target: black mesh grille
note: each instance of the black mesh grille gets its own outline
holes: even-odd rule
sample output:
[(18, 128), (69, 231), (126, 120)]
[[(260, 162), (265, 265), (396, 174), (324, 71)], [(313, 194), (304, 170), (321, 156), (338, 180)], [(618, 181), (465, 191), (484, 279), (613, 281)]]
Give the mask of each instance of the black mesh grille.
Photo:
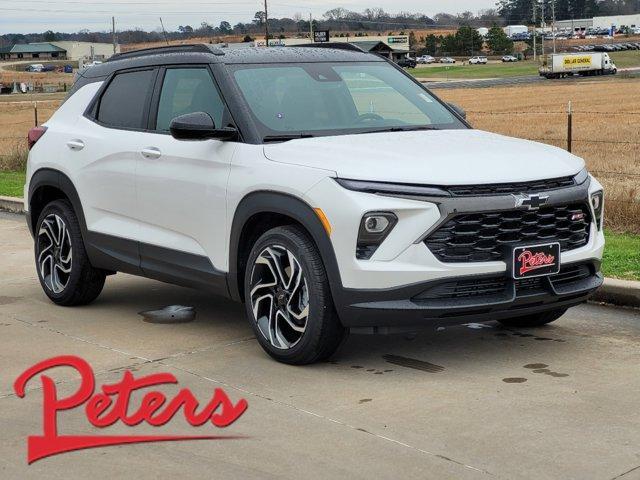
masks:
[(561, 270), (559, 274), (551, 277), (552, 284), (557, 287), (566, 285), (583, 280), (591, 276), (592, 272), (589, 265), (584, 264), (582, 265), (578, 265), (566, 267)]
[(575, 186), (574, 177), (564, 177), (555, 179), (526, 182), (498, 184), (477, 185), (455, 186), (446, 187), (453, 196), (502, 195), (539, 192)]
[(502, 277), (484, 279), (468, 279), (444, 283), (437, 285), (415, 297), (415, 300), (457, 299), (475, 297), (481, 297), (499, 294), (505, 291), (506, 287), (506, 278)]
[[(514, 282), (517, 296), (523, 296), (535, 294), (545, 291), (546, 279), (542, 277), (538, 277), (526, 279), (511, 280), (505, 276), (498, 276), (489, 278), (475, 279), (465, 279), (437, 284), (414, 297), (413, 300), (445, 300), (488, 297), (503, 294), (507, 289), (510, 282)], [(550, 276), (549, 279), (555, 287), (564, 286), (587, 279), (594, 274), (589, 264), (563, 266), (559, 274)]]
[(586, 203), (581, 205), (545, 207), (535, 211), (517, 210), (497, 212), (462, 214), (454, 217), (441, 226), (425, 240), (425, 244), (440, 261), (447, 263), (483, 262), (505, 260), (505, 246), (553, 242), (559, 242), (563, 251), (573, 250), (586, 245), (589, 239), (590, 212)]

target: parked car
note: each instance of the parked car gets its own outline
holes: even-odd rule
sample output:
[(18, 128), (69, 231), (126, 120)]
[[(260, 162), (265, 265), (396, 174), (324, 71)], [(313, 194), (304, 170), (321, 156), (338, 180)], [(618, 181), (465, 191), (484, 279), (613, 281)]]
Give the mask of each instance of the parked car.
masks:
[(511, 62), (518, 62), (518, 58), (512, 55), (506, 55), (502, 57), (502, 62), (506, 63)]
[[(167, 47), (121, 54), (80, 74), (66, 102), (44, 125), (30, 129), (25, 206), (27, 223), (34, 237), (36, 273), (45, 294), (58, 306), (86, 305), (99, 297), (108, 275), (123, 272), (195, 288), (243, 302), (256, 339), (268, 354), (282, 363), (303, 364), (324, 360), (333, 354), (349, 331), (362, 333), (389, 332), (428, 326), (498, 321), (512, 328), (536, 327), (558, 320), (568, 309), (586, 300), (604, 282), (600, 269), (603, 247), (603, 187), (587, 171), (583, 160), (559, 148), (472, 129), (460, 108), (439, 101), (427, 88), (380, 56), (354, 50), (302, 47), (225, 50), (202, 44)], [(377, 88), (364, 88), (355, 78), (374, 78)]]
[(416, 58), (417, 63), (422, 64), (431, 64), (435, 62), (435, 58), (432, 56), (428, 55), (424, 55)]
[(52, 64), (48, 64), (44, 66), (42, 70), (44, 72), (52, 72), (56, 71), (58, 67), (56, 65)]
[(407, 68), (415, 68), (417, 65), (416, 59), (408, 57), (405, 57), (398, 60), (397, 63), (400, 67)]
[(489, 63), (487, 57), (481, 56), (475, 56), (468, 60), (470, 65), (475, 65), (485, 64)]
[(443, 57), (440, 59), (440, 63), (447, 64), (455, 64), (456, 62), (456, 60), (454, 58), (450, 57)]
[(32, 65), (28, 65), (25, 69), (26, 72), (43, 72), (45, 67), (44, 66), (43, 64), (30, 64)]

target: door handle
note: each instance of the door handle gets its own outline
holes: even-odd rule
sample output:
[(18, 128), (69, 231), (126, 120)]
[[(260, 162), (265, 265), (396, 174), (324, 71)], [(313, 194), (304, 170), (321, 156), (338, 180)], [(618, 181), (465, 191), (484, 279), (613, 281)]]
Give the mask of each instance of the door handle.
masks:
[(83, 149), (85, 145), (83, 141), (78, 139), (74, 139), (67, 142), (67, 144), (66, 144), (71, 150), (78, 151)]
[(157, 159), (161, 157), (161, 152), (158, 148), (154, 147), (147, 147), (142, 150), (141, 153), (144, 158), (151, 159)]

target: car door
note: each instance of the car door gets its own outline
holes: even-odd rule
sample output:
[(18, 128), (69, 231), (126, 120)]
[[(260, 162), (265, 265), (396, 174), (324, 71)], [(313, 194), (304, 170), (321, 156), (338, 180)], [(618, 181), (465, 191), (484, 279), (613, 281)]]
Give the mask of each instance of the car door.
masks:
[(164, 67), (159, 74), (149, 125), (151, 131), (138, 146), (140, 153), (137, 166), (137, 200), (136, 207), (140, 228), (142, 266), (146, 273), (163, 270), (174, 277), (196, 277), (209, 270), (218, 271), (226, 269), (226, 188), (232, 156), (238, 144), (214, 139), (199, 141), (176, 140), (170, 135), (169, 127), (172, 120), (181, 115), (197, 112), (207, 112), (213, 119), (216, 126), (226, 126), (231, 122), (228, 111), (216, 85), (212, 73), (207, 65)]
[(140, 152), (139, 146), (144, 140), (148, 119), (148, 112), (157, 72), (155, 67), (118, 72), (109, 79), (88, 113), (79, 118), (67, 143), (69, 161), (74, 163), (76, 174), (74, 179), (82, 204), (91, 244), (110, 256), (122, 261), (122, 270), (138, 273), (139, 259), (137, 243), (139, 230), (135, 213), (136, 199), (135, 173)]

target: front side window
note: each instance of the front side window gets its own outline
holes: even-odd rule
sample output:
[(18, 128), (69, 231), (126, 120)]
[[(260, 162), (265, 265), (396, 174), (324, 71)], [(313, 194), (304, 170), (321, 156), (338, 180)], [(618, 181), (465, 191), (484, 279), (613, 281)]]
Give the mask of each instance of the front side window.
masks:
[(464, 124), (459, 120), (429, 93), (390, 65), (382, 62), (360, 62), (356, 63), (306, 63), (267, 65), (239, 65), (232, 67), (233, 76), (254, 119), (263, 136), (290, 134), (313, 135), (328, 135), (340, 133), (364, 133), (394, 129), (408, 130), (420, 128), (444, 129), (449, 128), (466, 128)]
[(181, 115), (198, 112), (207, 112), (213, 119), (216, 126), (221, 126), (224, 109), (224, 104), (216, 88), (208, 69), (204, 68), (177, 68), (166, 70), (163, 82), (158, 108), (156, 130), (165, 132), (169, 130), (170, 124), (173, 119)]
[(111, 127), (133, 129), (143, 129), (147, 127), (146, 107), (148, 97), (153, 87), (154, 70), (145, 70), (117, 74), (109, 84), (100, 101), (97, 114), (98, 121)]

